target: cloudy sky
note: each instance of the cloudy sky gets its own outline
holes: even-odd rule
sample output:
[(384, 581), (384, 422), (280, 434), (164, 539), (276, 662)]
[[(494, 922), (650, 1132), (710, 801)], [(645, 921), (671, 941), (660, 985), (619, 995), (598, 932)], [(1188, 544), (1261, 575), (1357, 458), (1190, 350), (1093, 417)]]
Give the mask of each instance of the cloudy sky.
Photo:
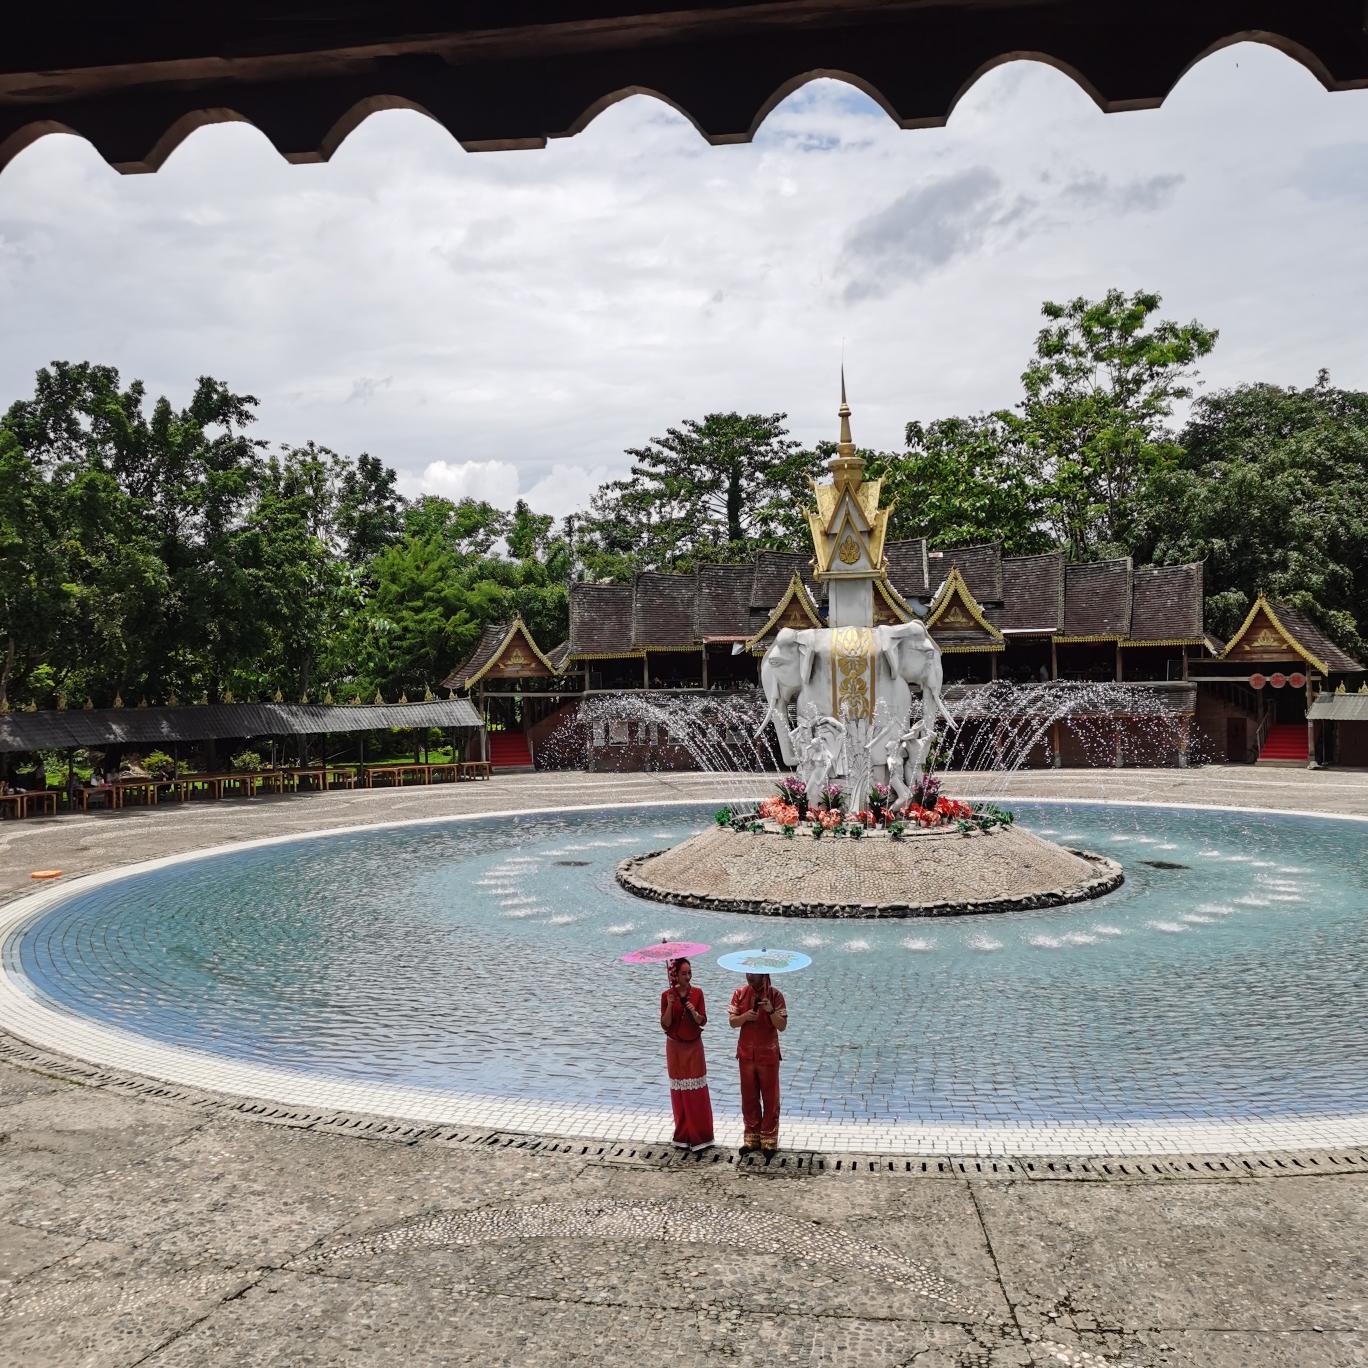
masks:
[(798, 438), (834, 436), (838, 363), (843, 345), (858, 442), (897, 448), (904, 422), (1014, 403), (1043, 300), (1144, 287), (1161, 292), (1166, 315), (1218, 327), (1222, 336), (1203, 373), (1209, 388), (1255, 379), (1306, 386), (1323, 365), (1339, 385), (1368, 387), (1368, 90), (1328, 95), (1309, 73), (1275, 51), (1243, 44), (1201, 62), (1157, 111), (1104, 116), (1064, 75), (1038, 64), (1011, 63), (980, 80), (941, 130), (899, 131), (866, 96), (834, 82), (814, 82), (775, 110), (751, 145), (710, 149), (679, 114), (644, 96), (615, 105), (580, 135), (535, 152), (466, 154), (438, 125), (411, 111), (373, 115), (324, 166), (291, 167), (248, 125), (216, 125), (194, 133), (155, 176), (120, 177), (75, 137), (42, 138), (0, 175), (0, 403), (31, 393), (33, 371), (53, 359), (102, 361), (183, 405), (198, 374), (211, 374), (261, 399), (257, 435), (289, 443), (312, 438), (352, 455), (366, 450), (400, 469), (405, 492), (468, 493), (565, 514), (627, 464), (622, 452), (684, 418), (718, 410), (785, 411)]

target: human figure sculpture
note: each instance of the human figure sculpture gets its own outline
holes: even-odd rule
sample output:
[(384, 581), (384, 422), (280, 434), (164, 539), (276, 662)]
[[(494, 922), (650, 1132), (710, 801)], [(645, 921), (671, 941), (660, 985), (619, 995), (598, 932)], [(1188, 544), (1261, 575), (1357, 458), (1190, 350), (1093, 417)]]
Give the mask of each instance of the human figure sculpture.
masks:
[(895, 800), (892, 809), (895, 813), (905, 812), (910, 803), (914, 790), (923, 772), (926, 759), (934, 739), (933, 733), (927, 730), (923, 722), (919, 722), (900, 735), (894, 746), (890, 748), (888, 765), (889, 781), (895, 792)]

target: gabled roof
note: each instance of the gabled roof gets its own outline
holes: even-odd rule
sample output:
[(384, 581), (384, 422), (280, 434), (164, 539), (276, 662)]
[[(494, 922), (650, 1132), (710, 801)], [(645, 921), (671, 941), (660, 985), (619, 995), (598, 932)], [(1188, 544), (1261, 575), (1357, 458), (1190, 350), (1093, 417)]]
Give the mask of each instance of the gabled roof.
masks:
[(568, 662), (569, 650), (568, 641), (562, 643), (546, 653), (547, 659), (558, 674), (564, 671)]
[(958, 568), (952, 568), (932, 603), (925, 624), (927, 629), (943, 652), (996, 651), (1004, 649), (1005, 643), (1002, 634), (989, 622)]
[(570, 619), (569, 660), (639, 656), (643, 653), (632, 646), (633, 608), (633, 585), (572, 583), (569, 595), (569, 615)]
[(940, 553), (928, 552), (929, 577), (937, 593), (952, 568), (958, 568), (975, 600), (983, 605), (1001, 603), (1003, 595), (1001, 544), (992, 543), (944, 550)]
[(754, 564), (703, 564), (698, 567), (695, 636), (701, 640), (748, 640), (752, 632), (749, 604), (755, 575)]
[(1273, 660), (1295, 656), (1306, 661), (1322, 674), (1362, 672), (1364, 667), (1340, 648), (1305, 614), (1276, 600), (1270, 600), (1260, 593), (1240, 628), (1229, 641), (1220, 659), (1256, 662), (1262, 659)]
[(927, 545), (924, 538), (887, 542), (884, 549), (887, 578), (902, 599), (929, 598), (931, 588), (928, 578)]
[(1130, 638), (1132, 587), (1132, 562), (1130, 556), (1106, 561), (1072, 564), (1066, 566), (1064, 621), (1061, 639), (1066, 641), (1123, 640)]
[(795, 570), (784, 594), (762, 628), (751, 637), (747, 644), (753, 651), (764, 640), (786, 626), (820, 628), (824, 625), (810, 594)]
[(917, 615), (886, 578), (873, 580), (874, 614), (875, 624), (884, 623), (904, 623), (915, 620)]
[(1133, 574), (1132, 616), (1128, 644), (1183, 645), (1205, 645), (1204, 622), (1203, 566), (1199, 562), (1175, 566), (1150, 566), (1136, 569)]
[(793, 575), (798, 573), (814, 602), (819, 602), (823, 595), (813, 574), (812, 558), (808, 553), (771, 550), (760, 550), (755, 560), (749, 605), (754, 619), (757, 610), (767, 615), (771, 613), (787, 591)]
[(632, 644), (635, 650), (692, 650), (696, 648), (695, 628), (697, 583), (695, 575), (665, 574), (644, 570), (633, 577)]
[(487, 624), (472, 655), (443, 681), (442, 687), (458, 690), (468, 690), (489, 674), (510, 678), (553, 676), (558, 672), (537, 645), (519, 616), (511, 623)]
[(985, 615), (1003, 632), (1034, 632), (1057, 634), (1063, 629), (1064, 619), (1065, 556), (1061, 551), (1041, 555), (1003, 558), (1001, 562), (1002, 605), (986, 610)]

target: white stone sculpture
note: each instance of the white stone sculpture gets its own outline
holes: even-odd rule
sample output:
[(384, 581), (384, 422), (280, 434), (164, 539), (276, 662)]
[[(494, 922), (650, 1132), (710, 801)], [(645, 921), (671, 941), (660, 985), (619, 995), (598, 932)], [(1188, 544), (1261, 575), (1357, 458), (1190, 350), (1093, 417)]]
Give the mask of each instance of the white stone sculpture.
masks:
[[(780, 627), (761, 664), (761, 680), (768, 706), (761, 728), (773, 723), (784, 762), (799, 772), (813, 801), (822, 785), (834, 779), (843, 784), (851, 811), (864, 807), (872, 784), (890, 781), (905, 807), (931, 749), (938, 721), (948, 716), (941, 694), (943, 679), (940, 649), (919, 620), (874, 624), (875, 595), (900, 616), (909, 610), (888, 583), (883, 548), (890, 510), (879, 508), (881, 480), (863, 480), (864, 463), (852, 442), (842, 378), (841, 433), (830, 484), (812, 485), (818, 508), (807, 515), (814, 544), (815, 577), (828, 587), (828, 626)], [(801, 594), (796, 610), (817, 621), (808, 592), (796, 580), (774, 620)], [(920, 696), (923, 716), (911, 726), (914, 688)]]

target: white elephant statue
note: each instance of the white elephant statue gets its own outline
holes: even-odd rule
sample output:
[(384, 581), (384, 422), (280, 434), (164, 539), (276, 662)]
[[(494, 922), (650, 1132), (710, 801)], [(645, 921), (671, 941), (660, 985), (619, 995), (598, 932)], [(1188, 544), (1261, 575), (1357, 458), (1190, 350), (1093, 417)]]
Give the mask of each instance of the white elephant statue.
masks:
[[(940, 717), (949, 716), (941, 696), (943, 676), (939, 649), (919, 621), (866, 628), (782, 629), (762, 660), (761, 679), (769, 707), (760, 728), (773, 721), (785, 764), (809, 770), (812, 747), (831, 743), (819, 740), (819, 730), (830, 730), (829, 721), (845, 727), (844, 754), (833, 758), (834, 774), (856, 778), (851, 804), (861, 804), (869, 784), (892, 765), (900, 767), (900, 779), (910, 759), (918, 766), (923, 763)], [(924, 708), (918, 737), (906, 737), (912, 707), (912, 686), (919, 688)]]

